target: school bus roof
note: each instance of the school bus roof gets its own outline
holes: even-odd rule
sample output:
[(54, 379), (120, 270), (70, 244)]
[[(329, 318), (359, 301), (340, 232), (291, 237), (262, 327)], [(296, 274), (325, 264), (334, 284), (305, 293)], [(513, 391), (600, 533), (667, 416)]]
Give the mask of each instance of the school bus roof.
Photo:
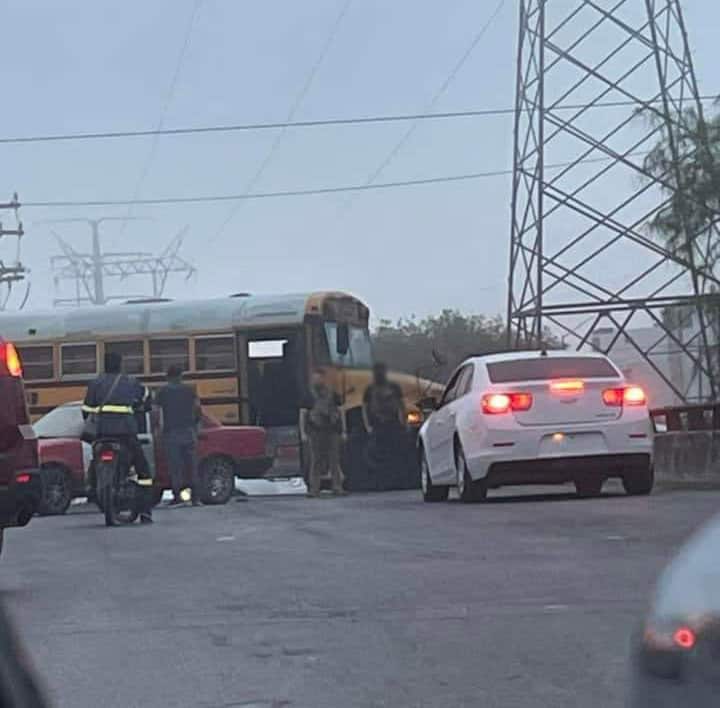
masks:
[(0, 335), (19, 343), (53, 340), (81, 341), (101, 337), (165, 335), (219, 331), (236, 328), (277, 327), (301, 325), (306, 314), (320, 312), (319, 304), (327, 297), (351, 298), (346, 293), (336, 292), (298, 293), (296, 294), (243, 296), (181, 301), (142, 301), (111, 305), (52, 310), (8, 312), (0, 314)]

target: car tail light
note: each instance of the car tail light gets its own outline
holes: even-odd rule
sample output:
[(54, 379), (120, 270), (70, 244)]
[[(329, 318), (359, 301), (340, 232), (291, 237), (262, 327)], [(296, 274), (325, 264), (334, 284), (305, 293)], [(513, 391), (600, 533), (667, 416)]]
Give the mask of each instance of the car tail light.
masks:
[(9, 375), (13, 377), (22, 377), (22, 368), (19, 355), (14, 345), (9, 342), (2, 342), (0, 345), (0, 367)]
[(577, 379), (569, 379), (567, 380), (558, 380), (550, 382), (550, 391), (557, 394), (566, 394), (579, 393), (584, 391), (584, 381)]
[(489, 393), (482, 396), (482, 407), (483, 413), (492, 415), (503, 414), (510, 412), (526, 411), (531, 408), (533, 400), (532, 395), (528, 393)]
[(673, 633), (673, 642), (678, 647), (685, 650), (689, 650), (693, 648), (696, 642), (696, 636), (694, 631), (687, 627), (680, 627)]
[(647, 401), (645, 392), (640, 386), (630, 386), (626, 388), (625, 387), (623, 399), (625, 405), (645, 405)]
[(103, 450), (100, 454), (100, 460), (103, 462), (112, 462), (115, 457), (115, 453), (111, 450)]
[(16, 475), (16, 482), (20, 484), (25, 484), (30, 482), (31, 480), (31, 475), (28, 473), (20, 473)]
[(604, 405), (616, 407), (645, 405), (647, 401), (644, 390), (638, 386), (629, 386), (627, 387), (614, 388), (604, 390), (602, 394)]

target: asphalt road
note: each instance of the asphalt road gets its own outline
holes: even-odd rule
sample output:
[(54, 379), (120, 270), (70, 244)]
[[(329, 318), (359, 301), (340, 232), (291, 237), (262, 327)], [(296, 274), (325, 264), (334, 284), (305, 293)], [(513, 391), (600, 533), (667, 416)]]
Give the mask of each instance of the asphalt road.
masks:
[(1, 566), (0, 591), (10, 608), (31, 657), (55, 705), (66, 707), (240, 706), (269, 708), (430, 707), (611, 707), (623, 705), (627, 637), (642, 610), (654, 577), (680, 541), (720, 506), (720, 492), (672, 492), (643, 499), (614, 496), (585, 501), (555, 492), (547, 496), (530, 495), (496, 498), (484, 505), (423, 505), (416, 493), (393, 493), (322, 500), (258, 498), (214, 508), (158, 510), (155, 526), (107, 529), (90, 509), (76, 509), (66, 517), (35, 519), (28, 528), (8, 533)]

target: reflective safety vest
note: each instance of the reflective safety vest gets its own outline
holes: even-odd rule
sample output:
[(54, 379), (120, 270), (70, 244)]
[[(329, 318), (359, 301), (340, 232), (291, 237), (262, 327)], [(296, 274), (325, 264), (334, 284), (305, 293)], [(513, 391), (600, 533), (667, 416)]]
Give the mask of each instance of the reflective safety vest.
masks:
[(84, 416), (93, 415), (98, 416), (98, 426), (99, 434), (110, 436), (136, 435), (138, 431), (136, 415), (149, 409), (150, 405), (150, 391), (134, 378), (123, 374), (104, 374), (89, 383), (82, 409)]

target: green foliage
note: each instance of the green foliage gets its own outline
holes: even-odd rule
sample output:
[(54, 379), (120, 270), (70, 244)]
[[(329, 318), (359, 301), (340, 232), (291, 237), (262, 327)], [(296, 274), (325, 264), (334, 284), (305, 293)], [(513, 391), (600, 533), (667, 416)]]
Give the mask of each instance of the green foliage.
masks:
[[(507, 349), (507, 339), (505, 323), (499, 316), (489, 317), (482, 315), (465, 315), (456, 310), (445, 309), (438, 316), (431, 316), (418, 321), (414, 318), (400, 320), (394, 324), (388, 320), (382, 320), (373, 334), (374, 354), (376, 360), (385, 362), (391, 370), (421, 375), (438, 381), (445, 381), (456, 366), (469, 356), (492, 353)], [(557, 347), (558, 343), (548, 331), (547, 340), (550, 346)], [(442, 363), (434, 365), (438, 357)]]
[[(383, 319), (373, 334), (374, 356), (376, 360), (385, 362), (391, 370), (415, 374), (419, 371), (424, 375), (444, 381), (455, 367), (467, 356), (498, 351), (506, 348), (506, 328), (500, 317), (489, 318), (482, 315), (464, 315), (457, 311), (448, 309), (435, 316), (431, 316), (418, 321), (414, 318), (400, 320), (395, 324)], [(433, 352), (445, 362), (435, 369)]]
[[(707, 231), (710, 226), (718, 221), (720, 210), (720, 114), (710, 118), (701, 118), (695, 109), (689, 109), (682, 114), (681, 125), (674, 134), (676, 152), (666, 133), (645, 158), (644, 167), (647, 172), (662, 183), (661, 190), (670, 202), (657, 212), (648, 225), (651, 231), (681, 256), (688, 257), (687, 236), (693, 238)], [(709, 264), (712, 270), (720, 257), (720, 241), (712, 238), (709, 251)], [(676, 163), (674, 154), (680, 155)]]

